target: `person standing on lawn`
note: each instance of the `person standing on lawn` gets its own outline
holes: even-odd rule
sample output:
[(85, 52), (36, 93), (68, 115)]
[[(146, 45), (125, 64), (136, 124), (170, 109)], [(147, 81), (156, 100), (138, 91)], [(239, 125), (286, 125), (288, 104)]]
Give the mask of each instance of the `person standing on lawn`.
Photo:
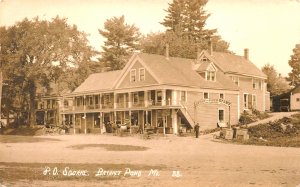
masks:
[(195, 134), (196, 134), (196, 138), (200, 137), (199, 136), (199, 130), (200, 128), (199, 123), (197, 123), (194, 128)]

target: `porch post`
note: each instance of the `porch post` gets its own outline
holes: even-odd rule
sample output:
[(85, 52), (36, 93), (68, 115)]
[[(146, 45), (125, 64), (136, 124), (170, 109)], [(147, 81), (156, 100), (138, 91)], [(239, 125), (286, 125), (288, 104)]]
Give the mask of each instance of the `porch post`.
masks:
[(87, 132), (86, 123), (86, 119), (87, 117), (85, 112), (83, 117), (84, 121), (84, 129), (85, 127), (84, 131), (85, 135)]
[(128, 108), (131, 108), (132, 106), (132, 92), (128, 92), (129, 96), (128, 97)]
[(99, 109), (102, 109), (102, 100), (101, 102), (102, 98), (102, 94), (100, 92), (99, 99)]
[(166, 91), (164, 88), (162, 91), (162, 106), (165, 106), (166, 104)]
[(172, 105), (177, 105), (177, 91), (176, 90), (172, 90)]
[(131, 114), (131, 110), (129, 110), (129, 122), (130, 130), (130, 134), (132, 134), (131, 121), (132, 115)]
[(177, 134), (178, 132), (178, 125), (177, 118), (177, 114), (175, 109), (173, 109), (172, 112), (172, 120), (173, 134)]
[(114, 106), (113, 106), (115, 110), (117, 107), (117, 93), (114, 93)]
[(144, 106), (147, 107), (148, 107), (148, 91), (144, 91)]
[(73, 126), (74, 134), (76, 134), (76, 117), (75, 116), (76, 114), (74, 112), (73, 117)]

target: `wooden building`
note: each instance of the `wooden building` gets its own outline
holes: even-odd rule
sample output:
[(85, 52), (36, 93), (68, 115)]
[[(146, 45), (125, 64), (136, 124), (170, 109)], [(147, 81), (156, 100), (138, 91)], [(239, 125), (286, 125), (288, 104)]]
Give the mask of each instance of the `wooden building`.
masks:
[(199, 52), (196, 60), (141, 53), (134, 53), (122, 70), (92, 74), (77, 88), (71, 93), (65, 94), (57, 101), (59, 118), (62, 123), (72, 124), (74, 133), (78, 132), (87, 133), (102, 133), (106, 131), (105, 124), (111, 123), (128, 125), (132, 133), (136, 132), (138, 128), (148, 126), (155, 128), (160, 132), (177, 134), (180, 128), (191, 128), (198, 122), (202, 130), (215, 128), (219, 126), (227, 126), (231, 124), (237, 124), (240, 114), (245, 110), (256, 109), (260, 111), (269, 110), (269, 99), (265, 81), (266, 77), (248, 58), (248, 52), (246, 48), (244, 56), (238, 56), (233, 54), (208, 51)]

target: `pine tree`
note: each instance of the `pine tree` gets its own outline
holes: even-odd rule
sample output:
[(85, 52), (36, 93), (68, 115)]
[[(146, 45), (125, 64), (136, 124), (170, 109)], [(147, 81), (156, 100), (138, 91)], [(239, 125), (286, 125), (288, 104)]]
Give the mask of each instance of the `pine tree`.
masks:
[(124, 16), (118, 17), (120, 18), (114, 17), (107, 20), (104, 24), (105, 31), (99, 29), (99, 33), (106, 38), (105, 44), (102, 47), (103, 49), (101, 61), (103, 61), (110, 70), (117, 70), (123, 68), (127, 57), (130, 53), (139, 48), (138, 43), (140, 37), (140, 33), (138, 28), (133, 25), (129, 25), (125, 23), (125, 19)]
[(295, 86), (300, 84), (300, 44), (297, 44), (293, 50), (293, 55), (291, 55), (291, 60), (290, 58), (289, 62), (288, 62), (292, 69), (290, 73), (288, 74), (289, 76), (289, 81), (291, 81), (291, 85)]

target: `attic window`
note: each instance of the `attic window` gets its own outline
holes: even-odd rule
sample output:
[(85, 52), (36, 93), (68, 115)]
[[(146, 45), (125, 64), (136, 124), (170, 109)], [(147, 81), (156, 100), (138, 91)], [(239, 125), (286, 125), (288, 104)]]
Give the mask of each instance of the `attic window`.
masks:
[(214, 71), (206, 71), (206, 80), (211, 81), (215, 81), (216, 79), (216, 72)]
[(130, 72), (130, 82), (136, 82), (136, 69), (132, 69)]
[(145, 79), (145, 69), (144, 68), (140, 68), (139, 71), (139, 81), (144, 81)]
[(208, 62), (210, 60), (208, 58), (204, 57), (200, 60), (203, 62)]

